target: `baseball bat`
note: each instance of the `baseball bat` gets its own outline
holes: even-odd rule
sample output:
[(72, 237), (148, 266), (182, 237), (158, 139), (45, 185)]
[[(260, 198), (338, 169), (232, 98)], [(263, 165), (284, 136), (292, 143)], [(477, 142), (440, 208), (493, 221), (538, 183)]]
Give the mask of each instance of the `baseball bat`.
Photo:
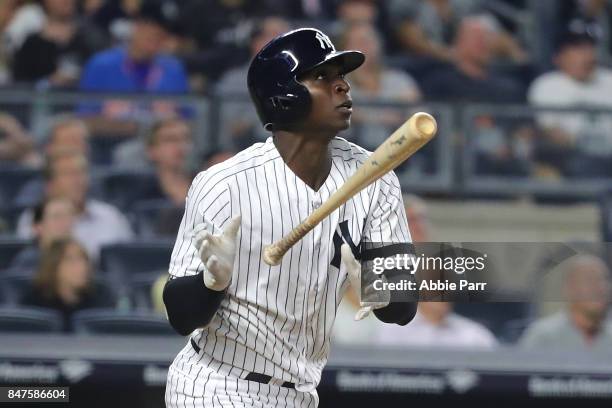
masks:
[(437, 124), (434, 118), (428, 113), (420, 112), (413, 115), (376, 149), (351, 177), (318, 208), (289, 233), (279, 240), (265, 248), (263, 258), (268, 265), (278, 265), (287, 251), (326, 217), (357, 193), (382, 176), (395, 168), (433, 138), (437, 130)]

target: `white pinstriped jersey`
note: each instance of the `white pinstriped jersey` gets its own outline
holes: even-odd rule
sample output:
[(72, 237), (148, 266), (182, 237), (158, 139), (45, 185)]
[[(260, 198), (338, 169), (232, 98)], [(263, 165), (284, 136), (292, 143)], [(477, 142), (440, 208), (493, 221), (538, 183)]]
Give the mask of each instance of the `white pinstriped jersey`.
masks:
[(283, 381), (293, 382), (300, 391), (315, 390), (328, 357), (331, 331), (337, 308), (348, 284), (346, 272), (340, 263), (339, 236), (357, 245), (362, 241), (403, 243), (411, 242), (398, 179), (392, 171), (356, 195), (325, 219), (288, 251), (279, 266), (269, 266), (262, 259), (263, 247), (279, 239), (295, 227), (345, 182), (370, 153), (340, 137), (331, 141), (332, 165), (330, 174), (319, 190), (315, 191), (294, 174), (284, 162), (270, 137), (265, 143), (255, 144), (228, 160), (200, 173), (194, 180), (188, 194), (185, 212), (171, 258), (169, 272), (174, 277), (197, 274), (205, 268), (198, 256), (193, 237), (194, 227), (202, 222), (211, 233), (218, 234), (230, 219), (239, 214), (243, 217), (237, 239), (237, 249), (232, 280), (225, 297), (209, 325), (192, 333), (193, 338), (203, 352), (181, 362), (180, 371), (192, 376), (204, 365), (222, 374), (243, 379), (245, 372), (261, 373)]

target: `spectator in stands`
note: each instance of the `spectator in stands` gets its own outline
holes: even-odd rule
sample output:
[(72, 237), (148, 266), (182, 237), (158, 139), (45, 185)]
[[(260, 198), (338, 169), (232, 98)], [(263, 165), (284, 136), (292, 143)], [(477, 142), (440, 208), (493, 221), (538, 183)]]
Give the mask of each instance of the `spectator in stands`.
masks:
[(11, 80), (10, 63), (10, 52), (7, 39), (6, 30), (14, 16), (19, 4), (18, 0), (7, 0), (0, 2), (0, 86), (8, 84)]
[(11, 267), (18, 270), (23, 270), (34, 271), (38, 265), (41, 254), (54, 241), (58, 239), (65, 239), (71, 237), (75, 221), (75, 211), (74, 206), (69, 199), (62, 197), (48, 198), (36, 206), (33, 211), (33, 221), (32, 225), (34, 242), (19, 253), (12, 262)]
[[(482, 12), (483, 0), (424, 0), (420, 2), (409, 2), (402, 0), (392, 0), (388, 6), (389, 14), (392, 18), (392, 27), (396, 27), (395, 36), (399, 46), (411, 54), (451, 62), (455, 57), (452, 42), (464, 19), (473, 14)], [(527, 55), (511, 35), (504, 31), (492, 15), (487, 14), (486, 18), (493, 29), (487, 34), (493, 56), (499, 56), (508, 58), (516, 62), (525, 62)]]
[(183, 120), (177, 117), (172, 117), (159, 120), (152, 128), (147, 138), (147, 156), (153, 164), (157, 177), (157, 184), (143, 191), (142, 199), (165, 199), (177, 206), (184, 206), (185, 199), (192, 179), (187, 167), (189, 154), (192, 150), (192, 138), (190, 126)]
[(139, 13), (140, 0), (116, 0), (112, 1), (100, 1), (88, 7), (85, 7), (84, 13), (88, 15), (92, 22), (102, 29), (110, 37), (117, 43), (121, 43), (126, 42), (129, 38), (129, 33), (131, 29), (131, 20)]
[[(133, 234), (127, 219), (112, 205), (96, 200), (87, 198), (90, 181), (88, 161), (86, 157), (78, 151), (70, 150), (57, 151), (50, 156), (44, 172), (45, 180), (45, 193), (46, 197), (66, 196), (74, 203), (77, 217), (74, 232), (75, 237), (85, 246), (93, 259), (97, 259), (100, 249), (103, 245), (130, 240)], [(28, 210), (20, 216), (17, 226), (17, 236), (29, 239), (32, 235), (32, 212)]]
[(45, 146), (46, 155), (51, 155), (58, 151), (69, 149), (75, 150), (88, 157), (90, 148), (89, 141), (90, 135), (89, 130), (85, 122), (76, 116), (69, 114), (63, 114), (54, 118), (51, 124)]
[[(265, 0), (187, 0), (181, 8), (180, 24), (184, 29), (185, 34), (192, 39), (194, 43), (192, 47), (181, 55), (191, 74), (199, 77), (200, 82), (212, 83), (231, 68), (246, 63), (249, 56), (249, 37), (252, 19), (262, 17), (278, 11), (267, 6)], [(279, 9), (284, 10), (286, 3), (296, 3), (283, 1)]]
[(13, 76), (15, 80), (29, 82), (41, 81), (39, 85), (59, 87), (69, 87), (75, 84), (79, 77), (81, 66), (92, 54), (105, 46), (106, 40), (103, 34), (94, 27), (79, 20), (77, 13), (75, 0), (44, 0), (42, 4), (46, 13), (46, 20), (41, 30), (28, 36), (20, 48), (15, 52), (13, 64)]
[(31, 0), (6, 0), (2, 2), (7, 8), (11, 7), (11, 2), (15, 8), (6, 25), (2, 37), (3, 42), (6, 47), (8, 54), (12, 56), (15, 51), (20, 48), (25, 40), (29, 35), (41, 31), (46, 19), (45, 12), (39, 1)]
[(431, 228), (427, 206), (424, 200), (417, 196), (410, 194), (405, 196), (404, 197), (404, 203), (412, 242), (417, 243), (430, 242), (431, 236)]
[(567, 301), (565, 310), (539, 320), (530, 325), (520, 340), (521, 347), (529, 348), (568, 349), (577, 349), (599, 351), (612, 351), (612, 325), (607, 319), (611, 292), (610, 271), (606, 265), (601, 259), (591, 255), (580, 254), (568, 259), (564, 268), (565, 278), (565, 292)]
[(326, 21), (332, 19), (336, 1), (320, 0), (298, 0), (294, 1), (278, 0), (263, 0), (267, 10), (277, 13), (278, 15), (282, 15), (292, 20)]
[[(237, 150), (241, 150), (258, 141), (263, 141), (270, 135), (262, 127), (248, 95), (248, 90), (246, 82), (248, 67), (248, 63), (240, 67), (232, 69), (222, 76), (215, 90), (222, 95), (226, 95), (242, 97), (243, 101), (228, 100), (224, 102), (221, 117), (221, 143), (223, 147)], [(251, 59), (265, 45), (275, 37), (289, 30), (289, 23), (284, 19), (273, 15), (256, 22), (251, 34), (250, 45)]]
[[(126, 47), (120, 46), (96, 54), (87, 63), (81, 78), (80, 90), (90, 92), (132, 92), (166, 94), (181, 94), (188, 91), (188, 82), (182, 63), (176, 58), (162, 52), (170, 30), (174, 27), (175, 18), (155, 3), (144, 2), (133, 24), (131, 37)], [(150, 104), (140, 104), (122, 100), (107, 100), (101, 108), (98, 104), (81, 106), (81, 113), (89, 115), (88, 122), (93, 133), (99, 134), (123, 136), (133, 136), (137, 128), (135, 120), (160, 115), (176, 114), (180, 108), (173, 103), (160, 101), (155, 101)]]
[(427, 76), (422, 85), (425, 94), (428, 99), (444, 101), (452, 101), (516, 103), (524, 101), (524, 90), (522, 85), (514, 79), (494, 73), (490, 67), (492, 60), (493, 52), (491, 35), (494, 31), (487, 19), (480, 16), (472, 16), (461, 20), (453, 45), (453, 66), (449, 69), (440, 69)]
[[(357, 23), (346, 27), (342, 37), (343, 41), (343, 48), (360, 50), (365, 53), (366, 59), (360, 70), (352, 72), (349, 76), (352, 97), (356, 99), (404, 103), (412, 103), (418, 101), (421, 97), (420, 91), (414, 79), (404, 72), (386, 67), (383, 62), (383, 47), (382, 40), (375, 28), (367, 23)], [(389, 136), (390, 132), (397, 128), (405, 119), (406, 115), (405, 109), (397, 108), (378, 108), (363, 106), (355, 108), (353, 119), (356, 125), (361, 145), (368, 149), (373, 150), (377, 147)]]
[[(89, 131), (85, 122), (75, 116), (62, 114), (54, 118), (50, 126), (47, 138), (45, 142), (45, 157), (49, 157), (58, 152), (69, 150), (73, 150), (85, 156), (89, 157)], [(45, 188), (44, 181), (38, 179), (34, 179), (25, 184), (19, 191), (13, 203), (19, 207), (30, 207), (35, 205), (43, 200), (45, 193)]]
[(377, 1), (373, 0), (343, 0), (338, 2), (336, 15), (342, 25), (367, 24), (375, 25), (379, 16)]
[[(609, 37), (612, 33), (612, 12), (611, 3), (607, 0), (571, 0), (558, 3), (558, 11), (559, 23), (557, 28), (557, 34), (565, 31), (567, 26), (574, 24), (583, 24), (587, 25), (589, 30), (595, 34), (599, 40), (596, 45), (596, 51), (599, 61), (609, 66), (612, 61), (612, 44)], [(543, 41), (552, 40), (554, 43), (554, 35), (549, 38), (544, 38)]]
[(397, 345), (415, 347), (491, 349), (497, 345), (497, 341), (491, 332), (481, 324), (456, 314), (452, 312), (452, 304), (448, 302), (436, 301), (419, 302), (416, 317), (406, 326), (384, 325), (379, 329), (378, 344), (385, 345)]
[(15, 118), (8, 114), (0, 111), (0, 162), (5, 163), (11, 163), (17, 165), (21, 165), (29, 167), (38, 167), (42, 162), (42, 157), (36, 152), (34, 140), (25, 130)]
[(29, 292), (25, 293), (21, 300), (21, 304), (31, 306), (42, 307), (57, 310), (62, 314), (64, 322), (63, 327), (64, 331), (68, 332), (72, 330), (71, 318), (74, 312), (89, 308), (115, 307), (112, 294), (100, 288), (95, 288), (93, 282), (93, 268), (86, 250), (74, 239), (61, 239), (53, 242), (43, 253), (38, 271)]
[[(528, 92), (529, 103), (534, 107), (585, 108), (612, 109), (612, 70), (599, 65), (595, 48), (596, 38), (584, 24), (571, 24), (559, 40), (555, 60), (558, 70), (540, 75), (531, 85)], [(537, 117), (538, 123), (545, 131), (537, 153), (540, 160), (562, 174), (569, 176), (612, 176), (612, 167), (609, 162), (612, 155), (612, 137), (609, 130), (612, 124), (608, 114), (559, 112), (557, 113), (540, 113)]]

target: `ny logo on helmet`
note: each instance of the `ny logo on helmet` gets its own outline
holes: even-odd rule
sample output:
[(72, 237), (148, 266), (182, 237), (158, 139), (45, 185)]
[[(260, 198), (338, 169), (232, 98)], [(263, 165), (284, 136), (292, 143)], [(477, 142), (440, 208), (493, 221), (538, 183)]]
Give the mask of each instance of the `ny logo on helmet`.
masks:
[(335, 51), (335, 49), (331, 41), (327, 36), (320, 32), (316, 32), (315, 38), (319, 41), (321, 48), (326, 49), (326, 48), (330, 48)]

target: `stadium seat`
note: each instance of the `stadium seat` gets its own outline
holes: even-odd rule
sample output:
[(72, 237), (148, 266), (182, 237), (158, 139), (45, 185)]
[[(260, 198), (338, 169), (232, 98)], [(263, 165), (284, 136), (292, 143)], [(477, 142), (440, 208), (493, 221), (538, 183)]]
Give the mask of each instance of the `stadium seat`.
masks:
[(167, 200), (144, 200), (138, 202), (133, 205), (132, 213), (133, 213), (136, 230), (140, 236), (144, 238), (167, 237), (175, 238), (177, 233), (182, 216), (184, 211), (184, 207), (178, 207)]
[[(30, 289), (34, 275), (34, 271), (16, 270), (12, 270), (12, 269), (0, 274), (0, 287), (4, 288), (7, 303), (13, 305), (19, 304), (20, 300)], [(95, 289), (99, 290), (107, 296), (111, 296), (111, 302), (116, 303), (118, 299), (117, 288), (111, 282), (104, 277), (96, 276), (93, 284)]]
[(75, 313), (73, 317), (73, 323), (76, 334), (111, 334), (115, 335), (119, 334), (134, 335), (172, 335), (176, 333), (169, 324), (166, 318), (162, 316), (144, 311), (134, 312), (121, 312), (111, 309), (90, 309)]
[(15, 256), (28, 245), (29, 245), (30, 241), (11, 237), (0, 237), (0, 270), (7, 269), (11, 264)]
[(113, 278), (125, 278), (133, 274), (158, 270), (167, 270), (169, 263), (173, 245), (172, 241), (160, 240), (152, 241), (128, 243), (124, 243), (109, 245), (102, 248), (100, 258), (100, 264), (103, 271)]
[(25, 293), (29, 289), (35, 273), (32, 271), (9, 269), (0, 274), (0, 285), (4, 290), (6, 298), (6, 303), (13, 305), (17, 305)]
[(100, 177), (100, 184), (101, 192), (105, 200), (110, 202), (124, 210), (130, 210), (132, 205), (137, 201), (143, 199), (142, 192), (146, 187), (157, 183), (155, 174), (151, 172), (119, 171), (112, 171)]
[(9, 299), (8, 289), (4, 286), (2, 282), (0, 280), (0, 305), (6, 305), (10, 302)]
[(159, 271), (151, 272), (137, 274), (131, 277), (130, 281), (131, 297), (131, 302), (134, 309), (139, 310), (153, 310), (151, 295), (151, 291), (153, 284), (164, 274), (168, 274), (164, 269)]
[(40, 172), (32, 169), (15, 166), (0, 166), (0, 204), (4, 203), (3, 207), (12, 205), (12, 201), (16, 196), (18, 192), (27, 182), (40, 174)]
[(15, 332), (24, 333), (28, 332), (37, 333), (44, 333), (61, 332), (62, 328), (62, 317), (58, 312), (42, 308), (29, 308), (21, 307), (17, 308), (11, 307), (0, 308), (0, 332)]

